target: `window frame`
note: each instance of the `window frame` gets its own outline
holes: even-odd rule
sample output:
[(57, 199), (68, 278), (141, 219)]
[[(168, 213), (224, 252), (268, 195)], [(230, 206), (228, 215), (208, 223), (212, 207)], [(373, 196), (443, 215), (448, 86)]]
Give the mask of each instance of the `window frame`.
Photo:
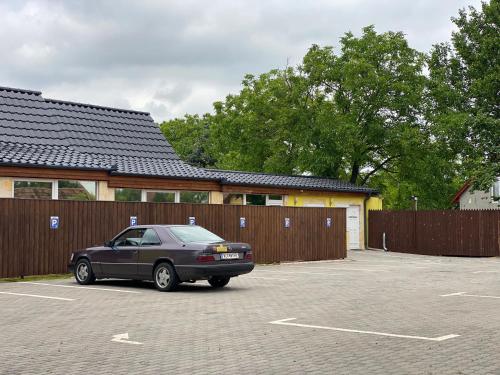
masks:
[[(140, 189), (123, 187), (115, 187), (113, 192), (114, 194), (114, 202), (132, 202), (130, 203), (145, 202), (143, 201), (144, 195), (144, 189)], [(136, 190), (140, 192), (140, 196), (139, 200), (125, 201), (116, 199), (116, 191), (121, 189), (122, 190), (126, 189), (131, 190)]]
[[(66, 201), (70, 201), (71, 200), (63, 199), (59, 199), (59, 182), (64, 181), (76, 181), (93, 182), (95, 185), (95, 200), (88, 200), (91, 201), (98, 201), (99, 199), (99, 184), (97, 180), (89, 180), (69, 179), (58, 179), (56, 180), (52, 180), (56, 182), (55, 183), (56, 188), (55, 191), (56, 196), (56, 200)], [(54, 196), (54, 190), (53, 192), (53, 198)]]
[[(112, 240), (113, 246), (118, 248), (121, 247), (137, 247), (137, 248), (141, 247), (142, 239), (144, 235), (144, 234), (148, 228), (129, 228), (119, 234)], [(116, 241), (121, 237), (129, 232), (136, 231), (141, 231), (141, 230), (145, 232), (143, 234), (138, 245), (116, 245)]]
[[(147, 199), (147, 193), (174, 193), (174, 202), (172, 203), (180, 203), (180, 191), (167, 190), (147, 189), (142, 189), (141, 196), (141, 202), (156, 203), (154, 202), (148, 202)], [(169, 202), (161, 202), (164, 203), (171, 203)]]
[[(179, 197), (179, 201), (175, 203), (193, 204), (210, 204), (210, 190), (179, 190), (178, 193)], [(207, 195), (207, 201), (206, 203), (204, 202), (201, 203), (197, 202), (182, 202), (180, 201), (180, 197), (182, 193), (206, 193)]]
[(12, 180), (12, 195), (11, 193), (12, 198), (15, 198), (15, 183), (18, 182), (32, 182), (51, 183), (51, 199), (54, 200), (58, 200), (58, 186), (57, 181), (59, 180), (47, 179), (25, 178), (16, 178)]
[[(285, 206), (284, 202), (285, 200), (286, 194), (265, 194), (247, 193), (231, 192), (227, 192), (227, 194), (242, 195), (243, 197), (242, 204), (240, 205), (247, 206), (247, 195), (260, 195), (265, 196), (265, 205), (263, 206)], [(275, 195), (279, 195), (281, 196), (281, 200), (270, 199), (269, 196), (277, 196)], [(230, 205), (232, 204), (228, 204), (226, 205)]]
[[(144, 228), (146, 229), (141, 240), (139, 247), (146, 247), (146, 248), (154, 246), (161, 246), (163, 243), (157, 231), (152, 228)], [(143, 240), (145, 235), (148, 230), (151, 230), (156, 236), (159, 242), (155, 244), (151, 244), (145, 245), (143, 244)]]
[[(266, 194), (266, 206), (283, 206), (284, 199), (284, 195), (278, 194)], [(276, 195), (282, 196), (280, 200), (275, 199), (271, 199), (268, 197), (272, 196), (275, 196)]]

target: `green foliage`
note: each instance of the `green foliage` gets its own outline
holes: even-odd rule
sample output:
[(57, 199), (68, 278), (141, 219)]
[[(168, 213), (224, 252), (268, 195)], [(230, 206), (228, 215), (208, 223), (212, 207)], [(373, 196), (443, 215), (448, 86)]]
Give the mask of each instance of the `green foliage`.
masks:
[(160, 124), (160, 128), (166, 138), (173, 146), (178, 155), (187, 162), (200, 167), (207, 167), (215, 165), (215, 160), (209, 151), (210, 147), (209, 126), (211, 117), (207, 114), (202, 117), (195, 115), (187, 115), (183, 118), (166, 121)]
[(452, 36), (453, 47), (447, 44), (435, 45), (428, 59), (430, 76), (429, 91), (429, 108), (427, 116), (432, 127), (432, 135), (455, 155), (455, 160), (460, 161), (456, 168), (464, 178), (474, 181), (475, 188), (488, 189), (495, 177), (500, 175), (500, 131), (499, 108), (500, 78), (500, 1), (494, 0), (489, 3), (482, 3), (482, 12), (470, 7), (468, 12), (460, 9), (458, 18), (452, 19), (459, 29)]
[(307, 173), (325, 177), (345, 179), (358, 184), (367, 184), (380, 189), (389, 208), (410, 208), (412, 195), (419, 195), (419, 208), (449, 208), (452, 196), (466, 179), (473, 179), (478, 186), (485, 187), (499, 174), (500, 125), (498, 121), (499, 72), (499, 0), (494, 0), (489, 4), (483, 4), (481, 12), (470, 7), (468, 12), (462, 10), (454, 21), (458, 27), (452, 38), (453, 44), (436, 44), (428, 56), (410, 47), (401, 32), (376, 33), (374, 26), (365, 27), (359, 37), (349, 32), (340, 39), (340, 48), (312, 46), (298, 66), (272, 70), (259, 76), (245, 75), (240, 92), (214, 104), (214, 113), (201, 116), (195, 115), (164, 122), (160, 128), (182, 159), (199, 166), (214, 166), (227, 169), (295, 174)]

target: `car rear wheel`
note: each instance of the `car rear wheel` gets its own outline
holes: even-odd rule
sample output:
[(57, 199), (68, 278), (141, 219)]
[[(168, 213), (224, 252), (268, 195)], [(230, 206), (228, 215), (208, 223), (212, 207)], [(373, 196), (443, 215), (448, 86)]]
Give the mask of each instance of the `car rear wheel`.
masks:
[(157, 265), (154, 271), (153, 279), (156, 288), (160, 291), (168, 292), (173, 290), (178, 286), (179, 282), (177, 275), (174, 268), (170, 263), (165, 262)]
[(211, 286), (215, 288), (221, 288), (225, 286), (229, 283), (230, 279), (230, 277), (213, 277), (208, 280), (208, 281)]
[(75, 266), (75, 272), (74, 270), (76, 280), (79, 284), (84, 285), (92, 284), (96, 279), (96, 278), (93, 272), (90, 262), (86, 259), (82, 259), (78, 260)]

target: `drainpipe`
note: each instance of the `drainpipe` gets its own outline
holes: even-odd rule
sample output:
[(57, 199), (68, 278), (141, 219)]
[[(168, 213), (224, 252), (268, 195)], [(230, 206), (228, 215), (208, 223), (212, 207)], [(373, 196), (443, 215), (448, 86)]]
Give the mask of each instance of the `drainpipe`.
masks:
[(368, 222), (367, 213), (368, 215), (367, 208), (367, 204), (366, 206), (367, 201), (371, 198), (372, 194), (372, 192), (370, 192), (365, 196), (364, 201), (363, 207), (364, 211), (364, 241), (365, 249), (368, 249)]

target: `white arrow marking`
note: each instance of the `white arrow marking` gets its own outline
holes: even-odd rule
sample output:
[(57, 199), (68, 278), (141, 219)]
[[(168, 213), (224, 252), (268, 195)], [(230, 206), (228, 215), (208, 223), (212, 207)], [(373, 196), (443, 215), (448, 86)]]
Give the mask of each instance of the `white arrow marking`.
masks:
[(460, 335), (452, 334), (433, 338), (427, 337), (387, 333), (370, 331), (357, 330), (322, 326), (301, 324), (288, 322), (297, 318), (289, 318), (285, 319), (269, 322), (270, 324), (283, 325), (302, 327), (309, 328), (331, 330), (336, 331), (356, 333), (367, 334), (392, 337), (404, 338), (421, 340), (434, 341), (442, 341), (461, 336)]
[(125, 334), (120, 334), (114, 335), (111, 341), (115, 342), (132, 344), (135, 345), (142, 345), (142, 343), (141, 342), (133, 341), (129, 341), (129, 337), (128, 333), (123, 333)]

